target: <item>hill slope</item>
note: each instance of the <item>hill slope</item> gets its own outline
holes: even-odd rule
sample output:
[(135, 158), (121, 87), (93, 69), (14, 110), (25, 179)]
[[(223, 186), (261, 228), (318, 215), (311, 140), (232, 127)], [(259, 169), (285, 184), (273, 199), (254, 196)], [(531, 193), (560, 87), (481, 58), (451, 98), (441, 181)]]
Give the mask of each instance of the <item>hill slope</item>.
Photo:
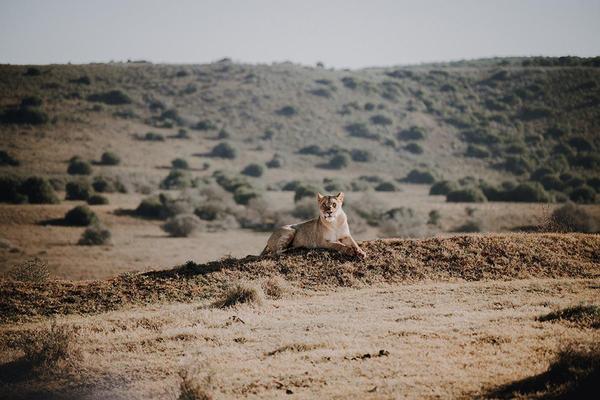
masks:
[(597, 278), (600, 273), (600, 237), (596, 235), (522, 234), (462, 236), (442, 239), (437, 238), (420, 240), (380, 240), (362, 243), (368, 255), (364, 262), (326, 251), (295, 251), (279, 257), (265, 258), (250, 256), (243, 259), (225, 259), (201, 265), (191, 263), (169, 270), (123, 275), (108, 280), (76, 282), (68, 281), (51, 281), (39, 284), (4, 280), (0, 286), (0, 313), (3, 319), (27, 318), (38, 315), (100, 312), (119, 308), (129, 304), (139, 304), (163, 301), (185, 301), (217, 295), (228, 285), (239, 280), (253, 280), (279, 275), (299, 287), (306, 289), (321, 289), (342, 286), (357, 286), (381, 283), (405, 283), (425, 280), (444, 281), (462, 280), (467, 281), (536, 278)]

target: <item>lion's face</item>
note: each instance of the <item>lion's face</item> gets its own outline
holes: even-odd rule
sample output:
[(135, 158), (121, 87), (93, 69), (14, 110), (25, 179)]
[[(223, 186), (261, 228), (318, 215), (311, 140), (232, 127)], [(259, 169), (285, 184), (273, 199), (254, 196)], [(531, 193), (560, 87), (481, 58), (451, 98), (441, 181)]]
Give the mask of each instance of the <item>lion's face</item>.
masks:
[(318, 204), (321, 217), (328, 222), (331, 222), (335, 220), (341, 211), (344, 197), (344, 193), (340, 192), (335, 196), (324, 196), (319, 193), (317, 197)]

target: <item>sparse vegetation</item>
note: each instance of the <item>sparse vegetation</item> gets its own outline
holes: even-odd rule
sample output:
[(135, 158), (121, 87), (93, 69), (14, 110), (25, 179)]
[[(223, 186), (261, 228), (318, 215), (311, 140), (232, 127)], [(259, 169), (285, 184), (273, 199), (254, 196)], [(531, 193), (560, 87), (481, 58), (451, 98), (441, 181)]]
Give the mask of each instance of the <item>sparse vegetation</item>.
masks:
[(64, 218), (65, 224), (71, 226), (88, 226), (98, 222), (98, 219), (96, 215), (88, 206), (84, 205), (80, 205), (75, 207), (67, 212)]
[(478, 188), (471, 187), (473, 188), (467, 188), (454, 190), (447, 193), (446, 200), (448, 202), (483, 202), (487, 201), (487, 199), (483, 192)]
[(91, 102), (96, 102), (103, 103), (109, 105), (118, 105), (131, 104), (132, 102), (131, 98), (127, 94), (120, 90), (110, 90), (112, 91), (103, 92), (92, 94), (87, 97), (87, 100)]
[(594, 305), (578, 305), (575, 306), (564, 308), (541, 316), (537, 319), (542, 322), (549, 321), (553, 322), (557, 321), (570, 323), (582, 328), (600, 329), (600, 306)]
[(561, 232), (576, 232), (591, 233), (596, 232), (599, 228), (598, 221), (583, 208), (572, 203), (567, 203), (553, 211), (549, 219), (546, 229)]
[(81, 237), (78, 242), (79, 245), (91, 246), (102, 245), (106, 245), (110, 243), (111, 233), (108, 229), (100, 225), (95, 225), (86, 229), (83, 233)]

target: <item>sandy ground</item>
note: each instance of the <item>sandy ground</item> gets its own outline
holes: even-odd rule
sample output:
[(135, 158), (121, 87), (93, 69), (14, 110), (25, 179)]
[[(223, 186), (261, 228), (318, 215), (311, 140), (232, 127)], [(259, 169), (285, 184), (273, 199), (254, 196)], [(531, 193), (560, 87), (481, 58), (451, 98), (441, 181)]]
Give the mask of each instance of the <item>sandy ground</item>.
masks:
[[(59, 323), (72, 324), (80, 329), (75, 345), (83, 353), (74, 370), (43, 379), (31, 377), (15, 384), (6, 384), (2, 390), (9, 397), (23, 390), (27, 393), (49, 390), (55, 394), (71, 394), (78, 398), (175, 399), (179, 395), (180, 371), (185, 371), (192, 385), (198, 385), (216, 398), (280, 398), (288, 394), (293, 398), (458, 398), (483, 394), (494, 387), (543, 372), (558, 349), (571, 342), (599, 343), (599, 331), (556, 323), (535, 321), (536, 317), (559, 307), (597, 301), (600, 287), (594, 280), (561, 279), (557, 280), (526, 280), (506, 282), (432, 283), (351, 289), (315, 293), (296, 290), (281, 300), (266, 300), (262, 306), (220, 310), (210, 307), (210, 302), (134, 308), (92, 316), (72, 316), (58, 318)], [(45, 322), (1, 326), (2, 337), (39, 326)], [(19, 352), (6, 350), (0, 356), (3, 363), (18, 358)]]

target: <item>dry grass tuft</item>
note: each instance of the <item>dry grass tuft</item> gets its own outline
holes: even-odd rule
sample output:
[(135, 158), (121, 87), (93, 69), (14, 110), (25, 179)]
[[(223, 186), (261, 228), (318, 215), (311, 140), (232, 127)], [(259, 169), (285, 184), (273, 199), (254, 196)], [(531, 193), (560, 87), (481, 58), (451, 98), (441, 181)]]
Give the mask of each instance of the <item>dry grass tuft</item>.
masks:
[(182, 371), (180, 375), (182, 379), (180, 385), (180, 392), (178, 400), (212, 400), (213, 398), (210, 388), (211, 384), (211, 376), (209, 375), (205, 377), (201, 380), (192, 378), (188, 372)]
[(284, 345), (272, 351), (267, 353), (268, 356), (272, 356), (280, 353), (287, 352), (304, 352), (313, 350), (325, 347), (325, 345), (321, 343), (294, 343), (292, 344)]
[(30, 368), (44, 372), (61, 372), (68, 367), (72, 367), (79, 357), (79, 352), (74, 345), (79, 332), (73, 326), (65, 325), (59, 325), (54, 321), (49, 327), (28, 331), (13, 341), (12, 346), (24, 352), (22, 361), (28, 364)]
[(239, 304), (260, 305), (263, 303), (263, 293), (261, 289), (251, 284), (243, 282), (238, 282), (226, 290), (221, 299), (218, 300), (213, 303), (213, 307), (222, 308), (232, 307)]
[(261, 286), (264, 293), (267, 296), (274, 299), (279, 299), (290, 292), (291, 290), (288, 284), (282, 277), (278, 276), (271, 276), (262, 282)]
[(539, 317), (538, 320), (543, 322), (548, 321), (556, 322), (557, 321), (564, 321), (575, 324), (577, 327), (599, 329), (600, 327), (600, 306), (594, 305), (579, 305), (577, 306), (569, 307), (549, 313)]
[(47, 264), (39, 258), (34, 258), (16, 266), (8, 272), (8, 277), (16, 281), (26, 282), (41, 283), (46, 282), (49, 278), (50, 275)]

